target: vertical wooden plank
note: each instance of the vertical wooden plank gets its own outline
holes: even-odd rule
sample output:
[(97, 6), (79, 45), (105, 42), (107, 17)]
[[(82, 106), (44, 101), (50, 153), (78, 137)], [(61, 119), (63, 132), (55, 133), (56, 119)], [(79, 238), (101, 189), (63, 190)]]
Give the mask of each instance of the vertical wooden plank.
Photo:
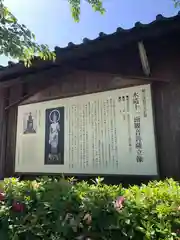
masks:
[[(158, 155), (158, 159), (160, 171), (160, 178), (172, 177), (179, 180), (180, 178), (180, 141), (179, 143), (180, 137), (180, 107), (179, 109), (180, 103), (180, 85), (171, 83), (168, 84), (156, 83), (153, 88), (154, 96), (155, 115), (156, 131), (157, 141)], [(176, 91), (176, 96), (175, 94)]]
[[(18, 106), (16, 105), (14, 105), (7, 110), (7, 137), (6, 152), (6, 156), (5, 169), (4, 169), (6, 178), (7, 177), (10, 177), (14, 175), (15, 156), (16, 146), (16, 136), (17, 118), (17, 112)], [(22, 86), (21, 84), (17, 84), (17, 85), (10, 88), (10, 95), (9, 104), (13, 104), (12, 103), (17, 101), (21, 98), (22, 94)]]
[(6, 88), (7, 89), (0, 88), (0, 137), (1, 135), (0, 140), (0, 179), (3, 179), (5, 175), (4, 166), (5, 168), (5, 158), (6, 140), (6, 132), (7, 124), (6, 126), (7, 120), (7, 115), (5, 109), (7, 103), (8, 93), (8, 89)]
[(170, 89), (171, 98), (170, 107), (170, 118), (171, 120), (169, 126), (170, 124), (170, 130), (172, 134), (171, 140), (172, 152), (171, 157), (173, 160), (173, 165), (175, 178), (178, 180), (180, 180), (180, 84), (178, 83), (172, 83), (172, 85)]

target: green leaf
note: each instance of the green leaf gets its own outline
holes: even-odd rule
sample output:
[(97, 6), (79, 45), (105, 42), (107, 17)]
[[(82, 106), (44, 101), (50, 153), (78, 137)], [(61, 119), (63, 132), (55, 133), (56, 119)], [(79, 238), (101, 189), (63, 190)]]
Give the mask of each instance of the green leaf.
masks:
[[(17, 19), (9, 10), (5, 5), (4, 7), (4, 1), (0, 0), (1, 13), (0, 24), (0, 53), (6, 56), (14, 58), (14, 59), (23, 60), (26, 66), (31, 66), (32, 61), (35, 56), (39, 56), (42, 60), (50, 60), (54, 61), (56, 57), (54, 52), (49, 49), (47, 45), (41, 45), (35, 42), (35, 35), (23, 24), (19, 24)], [(80, 20), (80, 15), (81, 11), (80, 0), (68, 0), (70, 5), (71, 10), (73, 19), (77, 22)], [(94, 11), (98, 11), (104, 14), (105, 10), (103, 7), (102, 1), (98, 0), (86, 0), (92, 7)]]

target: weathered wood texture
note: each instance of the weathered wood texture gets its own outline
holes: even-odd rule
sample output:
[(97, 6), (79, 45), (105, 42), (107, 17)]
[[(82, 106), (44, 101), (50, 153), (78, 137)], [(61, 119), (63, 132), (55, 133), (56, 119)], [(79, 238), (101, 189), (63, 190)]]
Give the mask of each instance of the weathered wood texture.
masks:
[(21, 104), (35, 103), (36, 102), (50, 100), (60, 98), (70, 97), (83, 94), (87, 94), (115, 89), (127, 87), (144, 84), (149, 83), (151, 83), (151, 81), (139, 79), (127, 79), (123, 78), (119, 75), (110, 74), (106, 73), (96, 73), (84, 71), (75, 71), (75, 72), (67, 75), (58, 79), (46, 89), (39, 91), (31, 97), (30, 97), (22, 102)]
[[(5, 176), (9, 177), (13, 175), (14, 169), (15, 150), (16, 138), (16, 134), (17, 116), (17, 107), (13, 107), (6, 111), (7, 117), (7, 132), (6, 151), (5, 163), (4, 174)], [(10, 88), (9, 97), (9, 104), (11, 104), (13, 102), (18, 100), (22, 95), (22, 85), (20, 84), (18, 84), (12, 88)]]
[(6, 138), (7, 120), (7, 112), (5, 110), (6, 105), (8, 105), (9, 98), (8, 96), (9, 92), (8, 90), (10, 89), (0, 89), (0, 178), (1, 180), (4, 176), (5, 170), (5, 163), (6, 147)]
[(160, 172), (162, 178), (169, 177), (173, 177), (177, 179), (180, 179), (180, 138), (180, 84), (176, 84), (172, 83), (167, 85), (162, 86), (161, 84), (154, 86), (153, 87), (154, 104), (155, 112), (156, 132), (157, 142), (158, 156)]

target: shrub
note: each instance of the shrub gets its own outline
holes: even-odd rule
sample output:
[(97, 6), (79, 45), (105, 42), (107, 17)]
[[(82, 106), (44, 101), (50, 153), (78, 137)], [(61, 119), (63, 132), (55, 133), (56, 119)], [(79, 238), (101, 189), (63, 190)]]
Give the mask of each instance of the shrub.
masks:
[(0, 195), (0, 239), (5, 240), (63, 240), (86, 239), (98, 240), (141, 239), (163, 239), (167, 240), (180, 239), (180, 187), (179, 183), (172, 180), (150, 182), (148, 185), (134, 186), (124, 189), (121, 185), (117, 186), (104, 185), (99, 177), (92, 185), (84, 181), (75, 184), (71, 181), (68, 182), (63, 179), (54, 179), (46, 178), (35, 181), (18, 181), (18, 179), (12, 178), (4, 181)]

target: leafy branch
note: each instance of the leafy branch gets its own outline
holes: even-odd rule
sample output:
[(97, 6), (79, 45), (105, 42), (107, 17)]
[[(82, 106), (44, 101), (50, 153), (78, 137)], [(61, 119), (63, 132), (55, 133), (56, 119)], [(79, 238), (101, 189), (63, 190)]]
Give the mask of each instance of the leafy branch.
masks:
[[(69, 4), (70, 4), (72, 16), (75, 21), (75, 22), (79, 22), (80, 18), (81, 8), (81, 0), (68, 0)], [(86, 2), (88, 2), (92, 7), (95, 12), (100, 12), (102, 14), (106, 13), (105, 12), (105, 7), (104, 9), (103, 4), (101, 0), (86, 0)]]
[(15, 59), (23, 60), (25, 64), (25, 65), (29, 66), (31, 62), (34, 57), (39, 57), (42, 59), (49, 59), (53, 60), (55, 58), (55, 54), (49, 50), (48, 46), (46, 45), (39, 44), (35, 42), (35, 35), (23, 24), (19, 24), (17, 18), (10, 12), (8, 8), (3, 5), (3, 1), (1, 0), (0, 1), (0, 54), (4, 54), (6, 56), (11, 57)]
[(175, 8), (176, 8), (180, 7), (180, 0), (173, 0)]
[[(18, 19), (11, 13), (7, 7), (3, 4), (3, 0), (0, 0), (0, 55), (4, 55), (8, 57), (12, 57), (14, 59), (23, 60), (26, 66), (30, 66), (32, 61), (36, 57), (45, 60), (55, 60), (55, 53), (51, 51), (47, 45), (42, 44), (38, 44), (35, 40), (35, 35), (23, 24), (18, 23)], [(77, 22), (79, 21), (80, 13), (80, 0), (68, 0), (70, 5), (73, 19)], [(101, 0), (86, 0), (92, 7), (95, 11), (99, 11), (100, 13), (104, 13), (105, 9), (103, 8)]]

